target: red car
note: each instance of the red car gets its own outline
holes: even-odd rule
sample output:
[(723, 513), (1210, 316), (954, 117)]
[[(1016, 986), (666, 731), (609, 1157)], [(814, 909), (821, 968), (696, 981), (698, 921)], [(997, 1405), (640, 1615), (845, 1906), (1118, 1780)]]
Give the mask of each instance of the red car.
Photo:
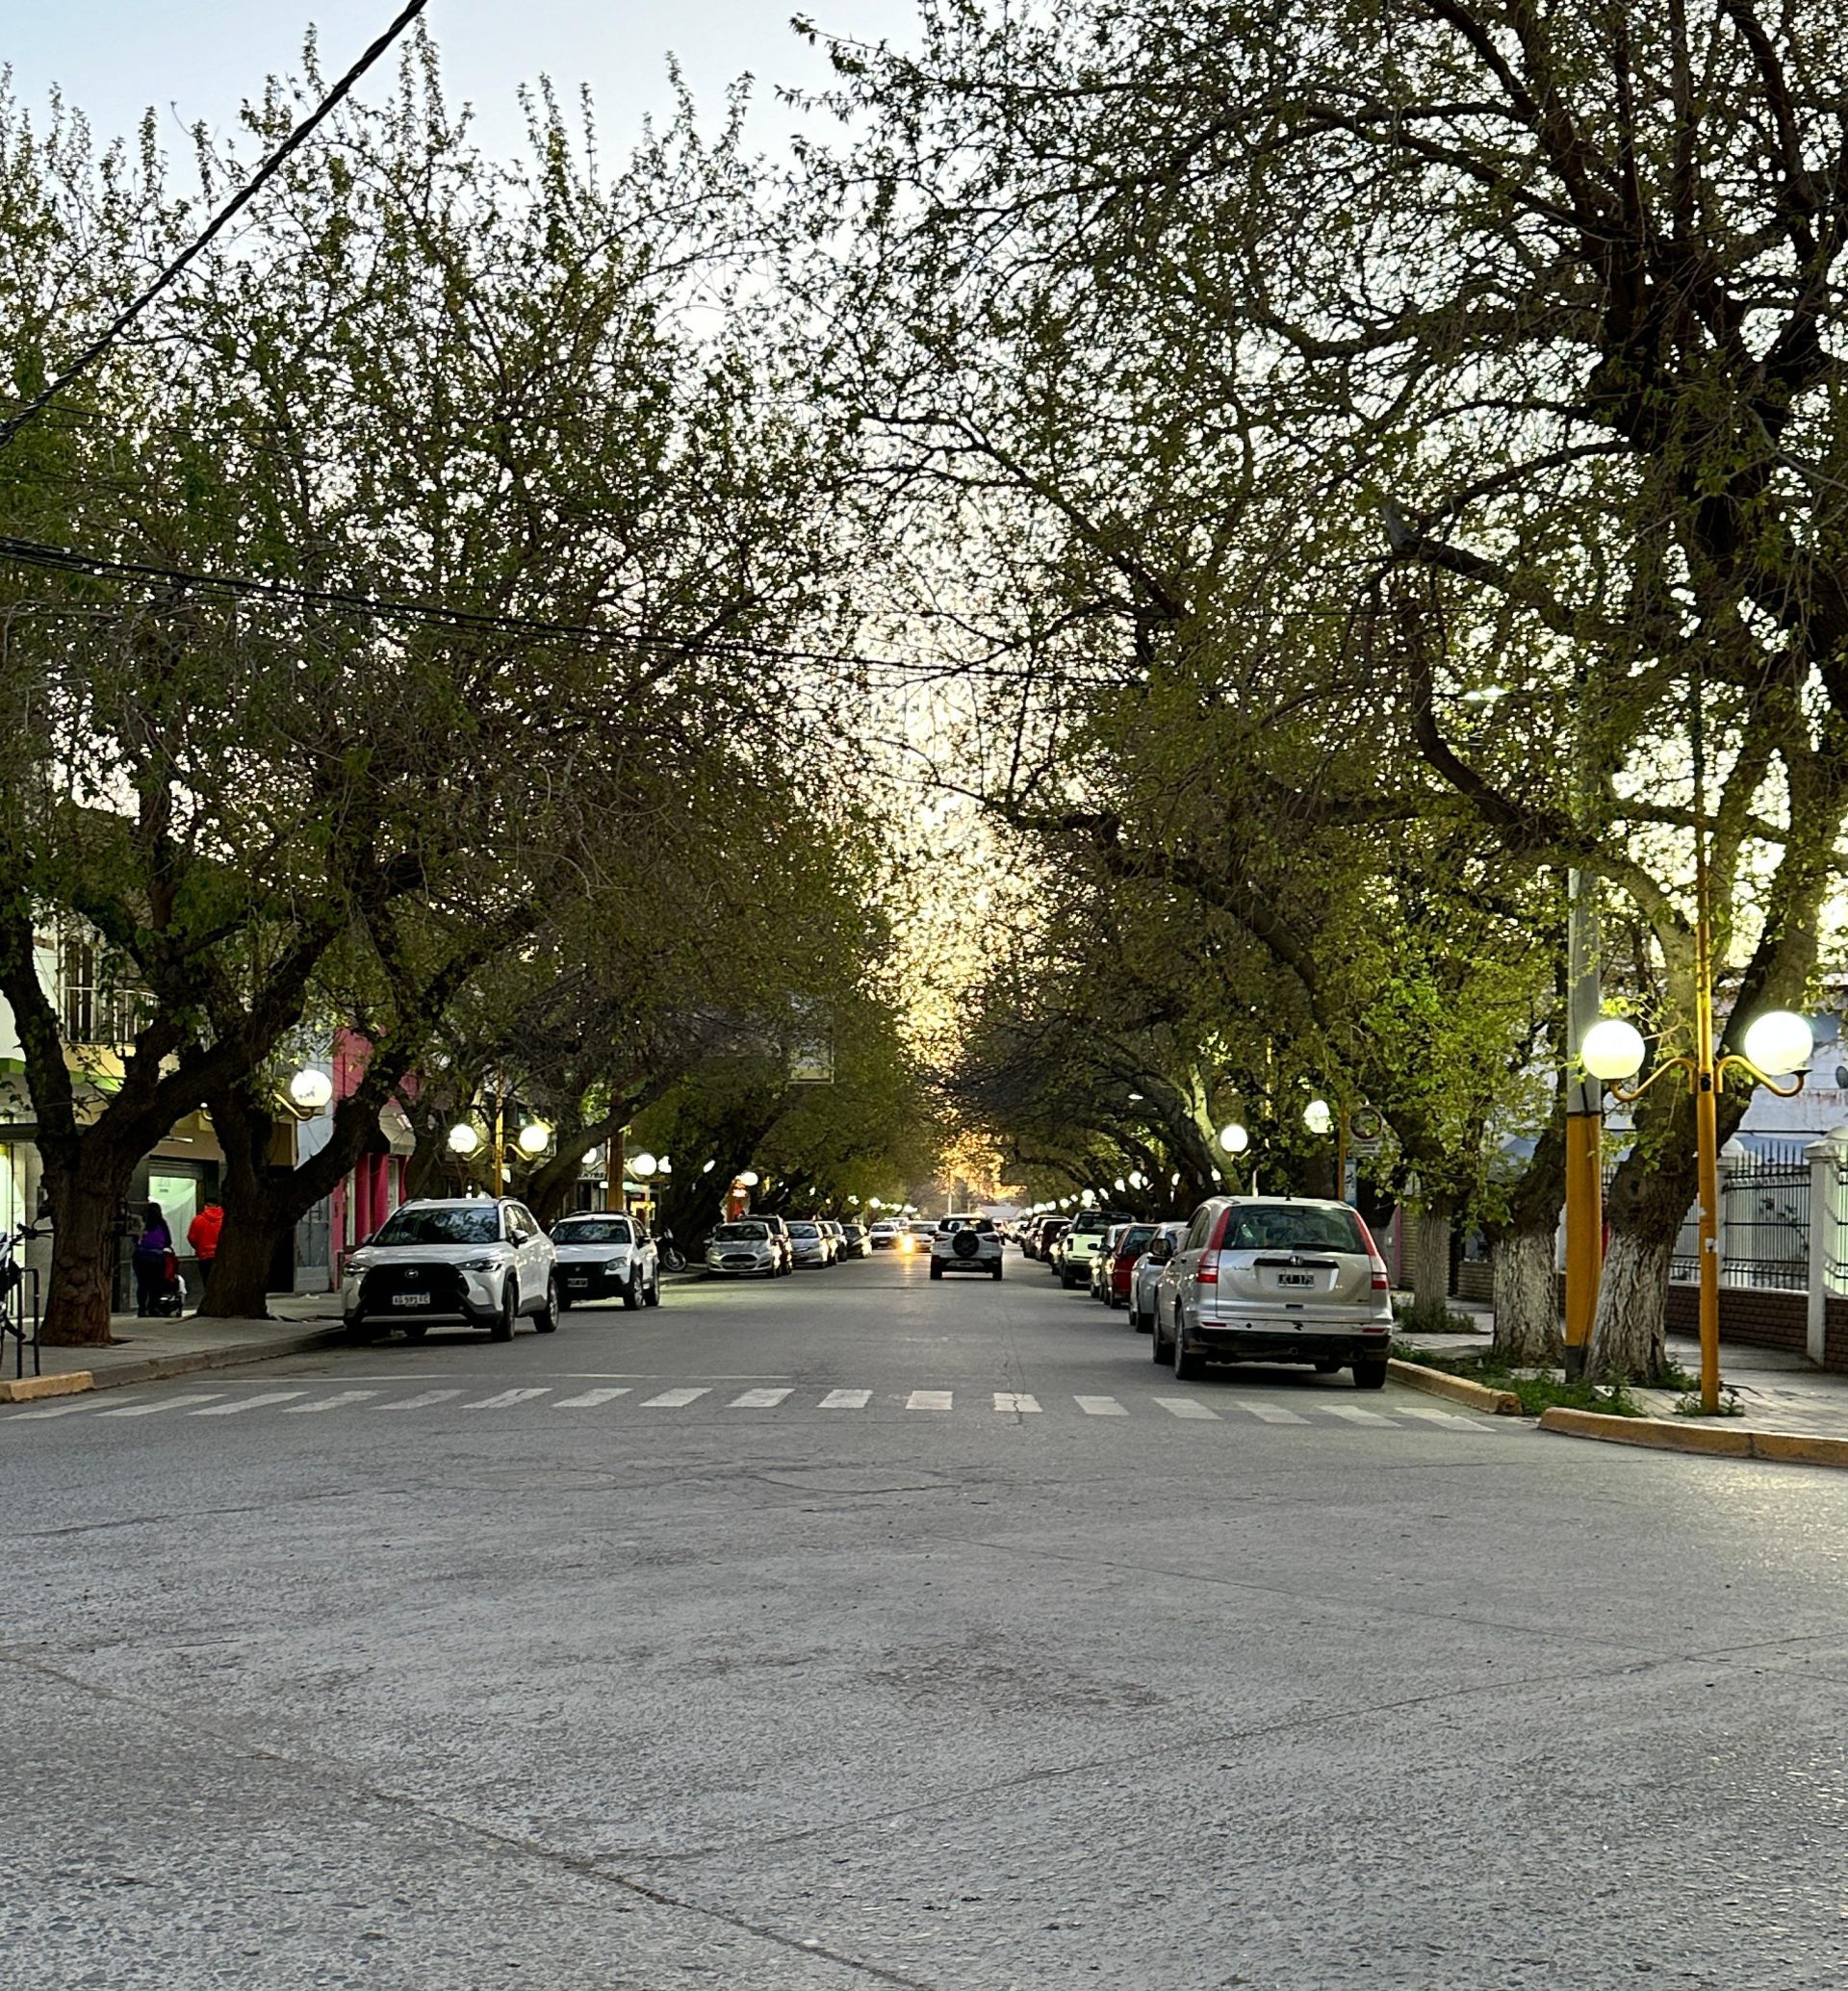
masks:
[(1137, 1261), (1147, 1249), (1159, 1227), (1152, 1223), (1137, 1223), (1124, 1227), (1116, 1240), (1110, 1265), (1106, 1302), (1113, 1308), (1125, 1305), (1128, 1300), (1132, 1270)]

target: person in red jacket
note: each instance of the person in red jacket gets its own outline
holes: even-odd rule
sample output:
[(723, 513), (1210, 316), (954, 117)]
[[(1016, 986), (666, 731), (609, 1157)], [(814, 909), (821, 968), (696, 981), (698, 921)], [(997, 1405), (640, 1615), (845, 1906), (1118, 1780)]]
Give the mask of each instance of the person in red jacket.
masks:
[(187, 1233), (188, 1241), (195, 1255), (199, 1269), (201, 1294), (208, 1287), (223, 1223), (223, 1212), (216, 1198), (210, 1198), (192, 1220)]

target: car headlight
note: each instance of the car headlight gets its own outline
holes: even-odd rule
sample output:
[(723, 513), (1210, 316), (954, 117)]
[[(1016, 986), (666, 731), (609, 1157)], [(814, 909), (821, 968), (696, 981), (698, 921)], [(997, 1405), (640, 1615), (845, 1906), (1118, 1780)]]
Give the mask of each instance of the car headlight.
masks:
[(461, 1264), (459, 1269), (465, 1272), (485, 1272), (498, 1269), (501, 1262), (495, 1257), (480, 1257)]
[(603, 1268), (604, 1274), (619, 1274), (627, 1268), (627, 1257), (619, 1256), (606, 1261)]
[(373, 1261), (370, 1255), (363, 1253), (356, 1253), (346, 1259), (345, 1269), (348, 1274), (363, 1273), (372, 1267)]

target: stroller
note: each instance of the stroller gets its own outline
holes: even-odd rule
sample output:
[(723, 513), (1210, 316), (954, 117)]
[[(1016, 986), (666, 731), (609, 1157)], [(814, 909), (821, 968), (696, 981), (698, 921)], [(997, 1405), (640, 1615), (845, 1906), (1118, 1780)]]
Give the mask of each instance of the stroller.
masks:
[[(186, 1288), (180, 1276), (176, 1254), (169, 1248), (162, 1256), (158, 1277), (149, 1281), (150, 1297), (148, 1311), (150, 1317), (178, 1317), (183, 1314), (186, 1298)], [(140, 1267), (143, 1261), (137, 1258), (138, 1285)]]

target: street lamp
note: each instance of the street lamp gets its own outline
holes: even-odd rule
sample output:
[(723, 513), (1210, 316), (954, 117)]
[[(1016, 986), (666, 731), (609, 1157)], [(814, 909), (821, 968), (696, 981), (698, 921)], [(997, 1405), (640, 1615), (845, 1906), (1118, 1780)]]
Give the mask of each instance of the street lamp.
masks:
[(521, 1155), (528, 1161), (533, 1161), (545, 1153), (552, 1141), (552, 1130), (545, 1122), (533, 1120), (523, 1125), (518, 1132), (515, 1143)]
[(461, 1120), (449, 1128), (447, 1139), (449, 1150), (459, 1158), (468, 1159), (478, 1153), (484, 1143), (482, 1134), (471, 1123)]
[(1219, 1145), (1229, 1155), (1238, 1155), (1246, 1151), (1251, 1143), (1247, 1130), (1241, 1124), (1234, 1122), (1226, 1125), (1219, 1132)]
[[(1671, 1070), (1684, 1075), (1695, 1099), (1698, 1176), (1701, 1391), (1702, 1411), (1710, 1416), (1719, 1410), (1719, 1273), (1718, 1251), (1719, 1159), (1717, 1102), (1728, 1073), (1738, 1069), (1781, 1097), (1792, 1097), (1802, 1088), (1802, 1071), (1813, 1050), (1813, 1035), (1806, 1019), (1788, 1010), (1771, 1010), (1755, 1019), (1743, 1034), (1743, 1052), (1716, 1055), (1710, 967), (1710, 945), (1703, 842), (1700, 877), (1694, 1053), (1666, 1056), (1640, 1083), (1629, 1085), (1643, 1065), (1647, 1045), (1635, 1027), (1619, 1018), (1603, 1018), (1583, 1034), (1580, 1059), (1590, 1075), (1607, 1084), (1618, 1101), (1631, 1104)], [(1776, 1082), (1794, 1074), (1794, 1082), (1786, 1086)]]
[(329, 1104), (333, 1095), (333, 1084), (329, 1074), (315, 1067), (307, 1067), (295, 1073), (289, 1081), (288, 1090), (291, 1101), (304, 1114), (317, 1114)]
[(1334, 1120), (1332, 1109), (1326, 1099), (1317, 1098), (1311, 1100), (1304, 1109), (1303, 1117), (1304, 1123), (1310, 1133), (1320, 1137), (1324, 1137), (1332, 1131)]

